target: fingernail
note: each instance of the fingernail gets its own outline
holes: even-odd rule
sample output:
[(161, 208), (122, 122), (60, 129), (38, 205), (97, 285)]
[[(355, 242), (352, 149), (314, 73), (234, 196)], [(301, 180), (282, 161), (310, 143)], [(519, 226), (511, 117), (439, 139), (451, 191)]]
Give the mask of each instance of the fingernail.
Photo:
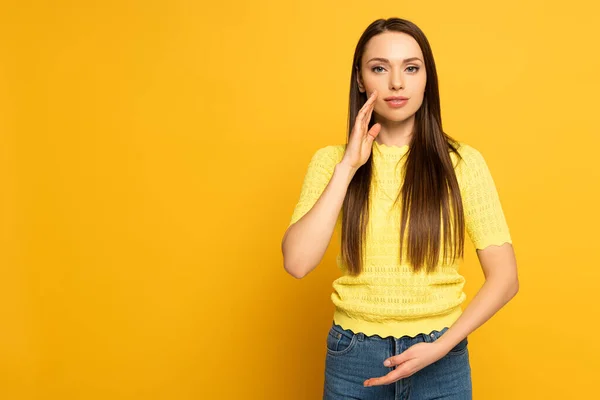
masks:
[(384, 363), (385, 366), (390, 366), (391, 362), (388, 360), (387, 359)]

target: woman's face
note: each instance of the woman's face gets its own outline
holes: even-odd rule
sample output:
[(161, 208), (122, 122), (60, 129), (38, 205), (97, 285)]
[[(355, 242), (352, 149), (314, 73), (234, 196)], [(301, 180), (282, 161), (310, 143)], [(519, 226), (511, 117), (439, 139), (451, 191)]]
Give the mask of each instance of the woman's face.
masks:
[[(407, 34), (398, 32), (386, 32), (377, 35), (370, 39), (366, 46), (361, 62), (361, 71), (358, 71), (357, 78), (360, 92), (367, 92), (367, 99), (373, 90), (377, 90), (378, 93), (373, 112), (381, 118), (391, 121), (403, 121), (415, 114), (422, 104), (426, 82), (426, 73), (423, 54), (419, 46), (413, 37)], [(391, 96), (402, 96), (409, 99), (403, 103), (395, 104), (384, 99)]]

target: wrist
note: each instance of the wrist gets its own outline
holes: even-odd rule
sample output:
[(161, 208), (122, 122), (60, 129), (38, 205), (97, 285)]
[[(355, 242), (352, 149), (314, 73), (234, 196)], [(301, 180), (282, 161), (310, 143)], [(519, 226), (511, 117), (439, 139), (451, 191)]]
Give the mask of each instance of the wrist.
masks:
[(443, 340), (441, 336), (440, 338), (432, 343), (438, 348), (441, 353), (446, 354), (456, 345), (454, 343), (454, 345), (446, 340)]
[(432, 343), (431, 343), (434, 347), (436, 350), (435, 349), (435, 354), (437, 354), (437, 357), (438, 359), (444, 357), (451, 349), (452, 348), (448, 348), (442, 343), (438, 343), (437, 341)]
[(355, 168), (347, 164), (343, 161), (341, 161), (335, 166), (335, 170), (346, 175), (351, 179), (354, 175), (357, 170), (357, 168)]

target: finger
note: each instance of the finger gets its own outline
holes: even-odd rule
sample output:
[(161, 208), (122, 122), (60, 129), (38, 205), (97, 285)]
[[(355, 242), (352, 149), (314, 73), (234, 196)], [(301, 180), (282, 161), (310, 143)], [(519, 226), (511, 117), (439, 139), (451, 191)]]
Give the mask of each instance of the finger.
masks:
[(370, 386), (384, 385), (392, 383), (404, 377), (398, 370), (395, 370), (382, 377), (375, 378), (371, 378), (365, 381), (364, 384), (365, 387)]
[(377, 91), (373, 91), (365, 103), (362, 107), (359, 112), (359, 117), (361, 114), (365, 114), (370, 108), (371, 104), (375, 104), (374, 103), (376, 96)]
[(370, 100), (372, 100), (371, 103), (366, 103), (364, 104), (369, 104), (367, 111), (368, 115), (366, 120), (370, 121), (372, 113), (374, 109), (375, 99), (376, 99), (376, 95), (374, 95)]
[(375, 89), (374, 89), (369, 96), (369, 98), (374, 97), (372, 98), (376, 98), (378, 94), (377, 90)]
[(371, 104), (373, 104), (375, 101), (378, 95), (378, 94), (377, 90), (374, 90), (371, 94), (369, 100), (371, 100)]
[(368, 113), (366, 114), (368, 114), (365, 119), (367, 120), (365, 121), (370, 121), (371, 119), (372, 114), (374, 109), (374, 102), (372, 107), (369, 107)]
[(416, 364), (408, 362), (406, 362), (396, 367), (393, 372), (397, 372), (399, 377), (398, 379), (400, 379), (408, 377), (412, 375), (416, 370), (415, 371), (415, 366)]
[(405, 363), (400, 366), (386, 375), (382, 377), (376, 378), (371, 378), (364, 382), (364, 387), (369, 386), (384, 385), (389, 384), (401, 379), (411, 376), (415, 371), (409, 363)]
[(376, 138), (379, 133), (381, 128), (381, 124), (377, 123), (375, 124), (374, 124), (368, 132), (367, 139), (369, 139), (372, 141)]
[(388, 367), (399, 365), (410, 359), (410, 358), (406, 351), (402, 353), (401, 354), (390, 357), (385, 360), (384, 360), (383, 364)]
[(367, 110), (372, 108), (372, 106), (375, 102), (377, 96), (377, 92), (378, 91), (374, 90), (369, 97), (363, 106)]

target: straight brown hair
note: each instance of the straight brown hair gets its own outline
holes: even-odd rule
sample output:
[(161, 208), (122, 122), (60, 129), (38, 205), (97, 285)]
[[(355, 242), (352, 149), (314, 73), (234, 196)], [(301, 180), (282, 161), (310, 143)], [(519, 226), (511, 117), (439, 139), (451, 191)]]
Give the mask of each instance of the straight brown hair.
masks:
[[(440, 250), (443, 241), (443, 259), (447, 262), (454, 262), (457, 257), (464, 258), (464, 231), (465, 227), (462, 200), (457, 179), (449, 152), (453, 151), (462, 160), (457, 150), (458, 142), (444, 132), (442, 126), (438, 82), (434, 58), (426, 35), (413, 23), (402, 18), (377, 19), (370, 24), (359, 39), (353, 58), (349, 103), (348, 134), (349, 138), (359, 111), (367, 100), (367, 94), (359, 91), (357, 76), (361, 69), (361, 61), (366, 45), (371, 38), (381, 33), (392, 31), (406, 33), (414, 38), (422, 50), (427, 77), (424, 98), (421, 106), (416, 113), (413, 134), (401, 173), (404, 179), (394, 205), (402, 198), (399, 236), (400, 242), (400, 264), (403, 259), (403, 244), (407, 232), (407, 261), (412, 267), (414, 272), (418, 272), (426, 266), (428, 274), (434, 271), (440, 259)], [(342, 207), (342, 242), (341, 251), (342, 259), (350, 275), (359, 275), (363, 268), (366, 230), (369, 219), (369, 197), (372, 175), (372, 153), (367, 162), (358, 169), (350, 182)], [(376, 123), (373, 114), (368, 129)], [(439, 230), (443, 229), (443, 239)], [(451, 252), (451, 260), (446, 256)]]

